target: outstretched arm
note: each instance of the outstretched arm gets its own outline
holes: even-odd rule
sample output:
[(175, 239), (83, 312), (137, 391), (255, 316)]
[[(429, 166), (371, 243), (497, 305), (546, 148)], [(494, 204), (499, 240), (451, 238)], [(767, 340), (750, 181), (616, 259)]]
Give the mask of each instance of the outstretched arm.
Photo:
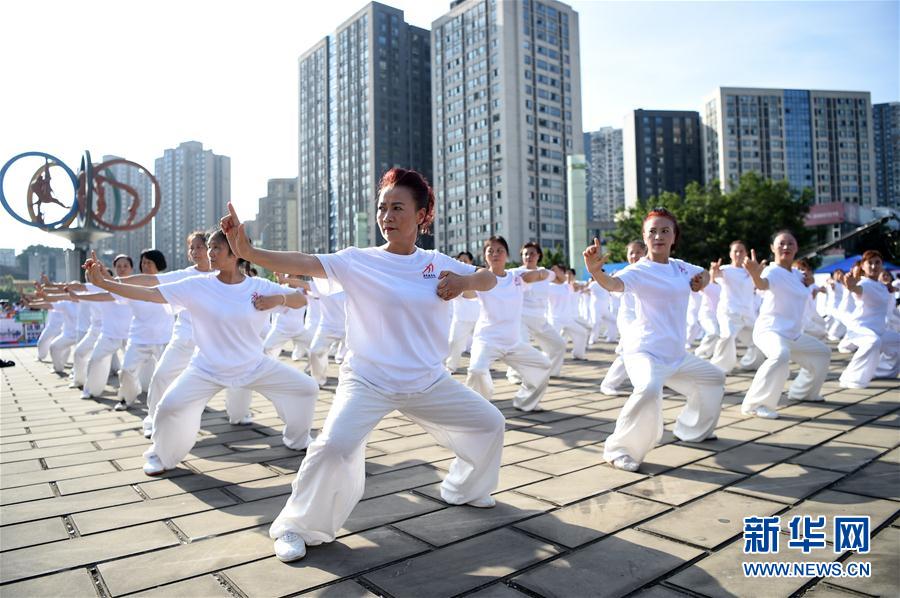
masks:
[(306, 305), (308, 301), (304, 294), (299, 292), (292, 292), (292, 293), (268, 295), (261, 295), (256, 297), (253, 302), (255, 309), (262, 311), (272, 309), (276, 307), (283, 306), (293, 309), (298, 309)]
[(264, 250), (252, 246), (246, 233), (244, 224), (241, 223), (230, 201), (228, 205), (229, 213), (220, 220), (220, 225), (234, 254), (252, 263), (257, 264), (271, 271), (310, 276), (317, 278), (328, 278), (325, 270), (320, 261), (314, 256), (300, 252)]
[(586, 248), (583, 253), (585, 264), (589, 272), (597, 283), (606, 290), (612, 292), (625, 292), (625, 287), (623, 281), (608, 275), (602, 269), (608, 258), (602, 254), (601, 249), (600, 240), (595, 237), (594, 243)]
[(532, 283), (541, 281), (545, 280), (550, 277), (551, 271), (544, 268), (539, 268), (539, 269), (527, 271), (522, 274), (521, 277), (526, 283)]
[(497, 278), (489, 269), (480, 269), (474, 273), (467, 275), (461, 275), (448, 271), (442, 271), (439, 275), (440, 282), (438, 284), (436, 291), (438, 296), (447, 301), (451, 300), (457, 297), (461, 294), (468, 298), (475, 298), (474, 292), (479, 291), (487, 291), (493, 288), (497, 283)]
[(768, 290), (770, 286), (768, 280), (761, 277), (762, 272), (767, 264), (766, 259), (758, 263), (755, 250), (751, 249), (751, 255), (745, 258), (743, 264), (744, 269), (747, 271), (754, 283), (755, 288), (762, 291)]
[(862, 296), (863, 292), (863, 288), (858, 284), (861, 278), (857, 275), (854, 275), (852, 272), (845, 275), (844, 279), (844, 283), (848, 291), (857, 295), (858, 296)]
[(119, 277), (117, 280), (122, 283), (130, 285), (149, 287), (157, 286), (161, 283), (156, 275), (148, 274), (136, 274), (125, 277)]
[(92, 251), (92, 257), (85, 262), (84, 267), (88, 281), (100, 288), (120, 296), (131, 299), (159, 303), (168, 303), (156, 287), (145, 287), (121, 283), (103, 278), (102, 265), (96, 258)]

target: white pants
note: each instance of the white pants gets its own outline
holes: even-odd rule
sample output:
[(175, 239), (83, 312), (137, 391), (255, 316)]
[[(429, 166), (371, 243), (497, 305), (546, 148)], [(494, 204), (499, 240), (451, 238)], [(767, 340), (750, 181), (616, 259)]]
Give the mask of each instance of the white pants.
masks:
[(332, 344), (343, 340), (345, 333), (343, 330), (335, 330), (319, 328), (316, 332), (312, 340), (309, 351), (309, 358), (310, 374), (320, 387), (324, 385), (327, 381), (327, 370), (329, 350)]
[(149, 378), (166, 346), (162, 344), (137, 344), (129, 341), (126, 347), (122, 365), (119, 371), (119, 386), (118, 397), (130, 405), (134, 403), (138, 395), (142, 392), (144, 387), (143, 373), (147, 367), (151, 373), (146, 384), (149, 389)]
[(550, 375), (558, 375), (561, 370), (565, 354), (566, 342), (556, 329), (543, 317), (522, 316), (522, 321), (526, 337), (529, 333), (550, 362)]
[(617, 354), (615, 359), (609, 368), (601, 383), (601, 392), (605, 390), (612, 391), (617, 391), (619, 387), (628, 378), (623, 355)]
[[(165, 468), (173, 468), (185, 457), (194, 445), (200, 426), (203, 409), (212, 397), (227, 386), (221, 382), (189, 365), (168, 389), (157, 407), (154, 423), (151, 447), (144, 453), (145, 457), (156, 455)], [(310, 442), (309, 434), (318, 389), (312, 379), (296, 369), (267, 357), (255, 371), (244, 377), (235, 385), (259, 392), (274, 404), (279, 417), (284, 421), (283, 439), (285, 446), (297, 450), (305, 448)]]
[(604, 459), (609, 462), (626, 455), (640, 463), (661, 439), (663, 431), (662, 400), (664, 385), (687, 397), (686, 403), (676, 421), (673, 432), (679, 439), (690, 442), (702, 441), (713, 433), (719, 417), (724, 390), (725, 375), (718, 367), (687, 353), (680, 363), (673, 365), (666, 365), (645, 353), (633, 353), (623, 356), (627, 373), (634, 386), (634, 391), (621, 410), (613, 433), (604, 443)]
[(615, 315), (610, 312), (607, 305), (605, 308), (596, 308), (592, 314), (592, 326), (589, 343), (592, 344), (598, 341), (603, 330), (605, 330), (604, 340), (607, 342), (615, 342), (618, 338), (619, 334)]
[(158, 360), (147, 391), (147, 403), (148, 413), (144, 420), (144, 427), (148, 430), (152, 429), (152, 424), (159, 402), (167, 390), (178, 376), (187, 368), (196, 346), (192, 339), (174, 338), (167, 346)]
[(78, 341), (77, 337), (60, 334), (52, 340), (49, 347), (49, 351), (54, 371), (58, 373), (63, 373), (66, 365), (70, 358), (72, 348)]
[(749, 349), (753, 347), (752, 332), (754, 323), (752, 319), (740, 314), (729, 313), (718, 316), (719, 337), (716, 343), (710, 362), (727, 373), (731, 373), (737, 362), (736, 340), (740, 340)]
[(767, 358), (757, 371), (743, 401), (742, 408), (746, 411), (752, 411), (761, 406), (776, 410), (785, 383), (790, 376), (790, 360), (802, 366), (788, 393), (789, 398), (796, 400), (816, 399), (827, 375), (831, 351), (824, 343), (807, 335), (801, 334), (796, 340), (790, 340), (772, 331), (754, 332), (753, 341)]
[(365, 482), (365, 443), (370, 432), (381, 419), (393, 410), (397, 410), (423, 427), (440, 444), (457, 454), (441, 487), (441, 497), (449, 504), (461, 504), (490, 495), (498, 483), (505, 424), (505, 418), (492, 404), (448, 375), (444, 376), (429, 388), (419, 393), (390, 393), (374, 387), (356, 376), (346, 365), (342, 370), (334, 401), (321, 432), (309, 448), (293, 483), (293, 493), (269, 530), (271, 538), (277, 538), (289, 531), (297, 533), (310, 545), (331, 542), (363, 495)]
[(89, 358), (100, 335), (99, 329), (91, 328), (75, 346), (73, 357), (72, 382), (77, 386), (83, 386), (86, 381)]
[(45, 326), (42, 330), (37, 342), (38, 358), (39, 361), (45, 361), (49, 354), (50, 345), (55, 338), (60, 335), (62, 328), (62, 321), (58, 321), (50, 326)]
[(845, 388), (866, 388), (875, 376), (892, 378), (897, 376), (898, 353), (900, 355), (900, 334), (888, 328), (880, 335), (869, 329), (863, 329), (853, 330), (847, 335), (857, 348), (853, 356), (840, 377), (840, 385)]
[(237, 424), (245, 417), (251, 415), (250, 408), (252, 401), (252, 389), (245, 387), (230, 387), (226, 389), (226, 410), (230, 424)]
[(489, 401), (493, 393), (493, 385), (490, 373), (490, 367), (494, 361), (500, 360), (516, 370), (523, 380), (519, 391), (513, 399), (513, 405), (520, 410), (531, 411), (537, 409), (546, 390), (550, 374), (550, 361), (545, 355), (530, 345), (522, 342), (510, 349), (502, 349), (486, 344), (477, 337), (473, 344), (466, 384)]
[(804, 320), (803, 333), (818, 339), (823, 340), (827, 338), (827, 325), (825, 320), (814, 310), (806, 314)]
[(116, 353), (124, 349), (126, 339), (117, 339), (111, 338), (101, 333), (91, 353), (88, 363), (86, 381), (83, 389), (91, 396), (99, 397), (102, 393), (108, 379), (113, 358)]
[(312, 338), (311, 332), (305, 328), (295, 334), (289, 333), (282, 330), (276, 326), (271, 328), (264, 341), (264, 352), (273, 357), (278, 357), (282, 350), (284, 344), (289, 341), (293, 341), (293, 346), (291, 359), (298, 362), (309, 349)]
[(839, 317), (832, 315), (829, 319), (826, 331), (827, 331), (827, 339), (834, 341), (839, 341), (847, 332), (846, 326), (842, 322)]
[(719, 326), (717, 320), (704, 315), (700, 317), (699, 322), (704, 334), (703, 338), (694, 353), (698, 357), (709, 360), (713, 353), (719, 337)]
[(445, 363), (446, 368), (452, 372), (459, 368), (462, 353), (472, 341), (472, 336), (476, 321), (467, 321), (454, 318), (451, 322), (449, 338), (449, 353)]
[[(578, 319), (571, 319), (558, 322), (552, 322), (552, 325), (559, 331), (561, 336), (569, 339), (572, 343), (572, 357), (575, 359), (586, 359), (586, 348), (590, 326), (582, 320)], [(561, 368), (560, 362), (560, 368), (555, 370), (551, 371), (551, 375), (559, 375)]]

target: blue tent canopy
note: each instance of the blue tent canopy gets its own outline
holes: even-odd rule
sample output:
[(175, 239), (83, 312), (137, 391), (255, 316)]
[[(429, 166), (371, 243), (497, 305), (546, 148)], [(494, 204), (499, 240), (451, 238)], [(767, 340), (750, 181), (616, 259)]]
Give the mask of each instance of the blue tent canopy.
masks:
[[(816, 274), (830, 274), (839, 269), (847, 273), (852, 267), (861, 257), (861, 255), (854, 255), (821, 268), (815, 271)], [(888, 262), (884, 262), (883, 268), (890, 271), (900, 269), (895, 265)]]

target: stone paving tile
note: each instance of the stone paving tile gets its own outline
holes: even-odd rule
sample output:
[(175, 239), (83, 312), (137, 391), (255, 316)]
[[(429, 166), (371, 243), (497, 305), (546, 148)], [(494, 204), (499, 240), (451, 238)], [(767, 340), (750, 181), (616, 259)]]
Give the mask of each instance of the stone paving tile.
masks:
[(344, 581), (336, 583), (308, 592), (302, 594), (303, 598), (377, 598), (377, 596), (369, 591), (358, 583), (353, 581)]
[[(89, 442), (79, 442), (79, 443), (46, 448), (36, 448), (11, 452), (7, 452), (0, 454), (0, 464), (2, 464), (4, 473), (8, 472), (7, 464), (26, 460), (55, 457), (61, 455), (67, 455), (75, 453), (97, 453), (97, 448)], [(48, 462), (49, 467), (55, 467), (58, 465), (52, 465)]]
[(709, 458), (698, 461), (697, 464), (709, 467), (719, 468), (746, 474), (758, 472), (798, 454), (800, 451), (755, 443), (749, 443), (738, 450), (730, 450), (721, 452)]
[(168, 479), (156, 480), (138, 484), (138, 488), (151, 499), (208, 489), (220, 487), (273, 477), (278, 475), (270, 469), (258, 464), (248, 464), (248, 465), (225, 469), (202, 474), (195, 474)]
[(183, 494), (119, 506), (90, 511), (73, 515), (72, 519), (77, 529), (82, 535), (86, 535), (117, 528), (166, 519), (190, 513), (220, 509), (235, 504), (236, 500), (217, 489), (201, 491), (193, 494)]
[(804, 466), (782, 463), (760, 473), (751, 476), (729, 487), (731, 491), (789, 504), (794, 504), (813, 493), (841, 478), (842, 474), (835, 472)]
[(223, 534), (257, 527), (264, 524), (268, 525), (273, 521), (285, 504), (287, 495), (267, 498), (238, 504), (213, 511), (208, 511), (176, 517), (172, 518), (172, 523), (192, 541)]
[(233, 594), (226, 589), (212, 574), (198, 577), (130, 595), (130, 598), (168, 598), (181, 597), (204, 598), (233, 598)]
[(743, 527), (743, 517), (751, 515), (764, 516), (773, 515), (786, 507), (781, 504), (727, 492), (718, 492), (707, 496), (669, 513), (660, 516), (640, 526), (641, 529), (710, 549), (716, 547), (742, 531)]
[[(67, 480), (61, 480), (56, 484), (61, 495), (80, 493), (141, 483), (151, 479), (140, 469), (121, 471), (114, 470), (114, 472)], [(164, 472), (156, 478), (161, 479), (168, 479), (193, 473), (182, 467)]]
[(18, 461), (2, 465), (2, 472), (6, 475), (39, 471), (43, 469), (41, 462), (36, 459), (34, 460), (22, 461)]
[(571, 553), (513, 578), (512, 583), (543, 596), (550, 597), (599, 595), (613, 597), (627, 594), (679, 567), (703, 554), (701, 550), (633, 530), (624, 530), (599, 542)]
[(800, 424), (756, 440), (757, 444), (773, 445), (800, 450), (806, 450), (819, 445), (832, 439), (841, 433), (837, 430), (815, 427), (804, 424)]
[(4, 525), (24, 522), (56, 516), (69, 515), (75, 513), (142, 501), (141, 496), (129, 487), (121, 487), (87, 493), (65, 496), (30, 502), (25, 502), (7, 506), (0, 511), (0, 522)]
[(98, 569), (111, 593), (116, 596), (148, 589), (163, 584), (216, 571), (272, 555), (272, 542), (267, 533), (267, 526), (158, 550), (101, 564)]
[(703, 443), (695, 443), (689, 447), (675, 444), (668, 444), (655, 448), (649, 452), (641, 465), (640, 471), (644, 473), (657, 473), (691, 463), (708, 457), (713, 453), (701, 449)]
[(645, 478), (643, 474), (621, 471), (605, 465), (600, 465), (558, 477), (518, 488), (518, 492), (549, 502), (559, 505), (565, 505), (599, 493), (632, 483)]
[(603, 447), (599, 445), (589, 445), (584, 447), (576, 448), (534, 459), (522, 463), (522, 467), (535, 470), (553, 475), (561, 475), (589, 467), (597, 465), (603, 462)]
[(515, 527), (567, 547), (573, 548), (646, 520), (669, 510), (668, 506), (655, 502), (637, 498), (616, 492), (612, 492), (579, 502), (546, 514), (516, 524)]
[(97, 593), (92, 579), (87, 569), (75, 569), (2, 586), (0, 590), (4, 596), (28, 598), (60, 597), (73, 598), (97, 598)]
[(765, 555), (753, 554), (743, 555), (743, 540), (739, 539), (668, 579), (667, 583), (713, 598), (732, 598), (736, 596), (789, 596), (810, 582), (812, 578), (802, 577), (776, 577), (766, 578), (744, 577), (741, 562), (765, 562), (789, 560), (795, 562), (822, 561), (833, 561), (837, 555), (829, 551), (813, 552), (805, 556), (801, 550)]
[(135, 527), (123, 529), (26, 548), (4, 552), (0, 564), (0, 580), (4, 583), (113, 559), (120, 559), (129, 555), (178, 544), (178, 539), (163, 523), (158, 522)]
[(888, 428), (880, 428), (872, 426), (868, 426), (863, 429), (854, 430), (840, 436), (837, 440), (845, 443), (856, 444), (872, 447), (880, 447), (890, 449), (900, 445), (900, 430)]
[(488, 584), (493, 579), (510, 575), (516, 571), (551, 557), (557, 552), (554, 547), (508, 529), (500, 529), (448, 546), (365, 575), (366, 580), (397, 598), (429, 596), (435, 598), (450, 596)]
[(483, 509), (467, 506), (454, 506), (396, 523), (392, 526), (433, 545), (441, 546), (534, 516), (553, 508), (551, 504), (512, 492), (504, 492), (494, 495), (498, 505), (490, 509)]
[(282, 563), (273, 557), (225, 570), (223, 574), (249, 597), (266, 596), (281, 596), (299, 592), (417, 554), (427, 550), (427, 545), (389, 528), (380, 528), (338, 539), (332, 543), (309, 547), (307, 556), (300, 561), (288, 564)]
[(69, 539), (69, 535), (62, 518), (56, 517), (22, 524), (5, 526), (0, 531), (0, 550), (5, 551), (61, 540)]
[(833, 487), (834, 489), (848, 492), (900, 501), (900, 466), (891, 463), (877, 462), (867, 466), (858, 472), (844, 479)]
[(91, 477), (117, 471), (111, 463), (105, 462), (74, 466), (16, 474), (4, 475), (0, 478), (0, 486), (4, 489), (44, 482), (50, 482), (67, 480), (75, 478)]
[(445, 473), (429, 463), (411, 468), (366, 477), (363, 499), (371, 498), (404, 490), (420, 487), (438, 482), (444, 477)]
[[(38, 484), (18, 487), (4, 490), (0, 490), (0, 505), (6, 505), (48, 498), (55, 496), (50, 484), (44, 483)], [(2, 516), (2, 511), (0, 511), (0, 516)]]
[(786, 512), (781, 514), (781, 526), (783, 530), (787, 530), (789, 521), (796, 515), (826, 516), (827, 525), (825, 529), (826, 541), (833, 544), (833, 517), (851, 515), (870, 516), (870, 530), (875, 530), (883, 524), (900, 514), (900, 506), (896, 502), (829, 490), (824, 490), (792, 508)]
[(857, 563), (862, 561), (871, 563), (871, 578), (845, 578), (829, 579), (829, 583), (839, 587), (879, 596), (896, 596), (898, 591), (898, 571), (900, 571), (900, 552), (898, 548), (900, 544), (900, 530), (893, 528), (885, 528), (871, 539), (871, 549), (869, 554), (854, 554), (845, 562), (845, 566), (849, 563)]
[(885, 450), (880, 447), (870, 447), (853, 444), (844, 443), (837, 440), (832, 440), (790, 459), (789, 462), (848, 473), (877, 458)]
[(500, 583), (496, 583), (487, 587), (470, 594), (467, 594), (468, 597), (481, 598), (523, 598), (527, 595), (515, 590), (502, 582)]
[(623, 493), (672, 505), (678, 506), (715, 491), (744, 477), (743, 474), (700, 466), (692, 465), (668, 471), (661, 475), (656, 475), (620, 490)]
[(294, 476), (282, 475), (228, 486), (229, 493), (235, 495), (243, 501), (247, 502), (280, 495), (290, 494), (292, 490), (291, 486)]

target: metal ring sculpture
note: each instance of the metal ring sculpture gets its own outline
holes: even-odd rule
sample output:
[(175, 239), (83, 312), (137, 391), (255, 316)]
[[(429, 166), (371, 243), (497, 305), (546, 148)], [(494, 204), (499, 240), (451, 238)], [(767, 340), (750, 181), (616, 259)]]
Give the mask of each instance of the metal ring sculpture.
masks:
[[(53, 230), (66, 227), (73, 221), (79, 211), (78, 192), (78, 181), (74, 172), (63, 162), (51, 154), (37, 151), (19, 153), (11, 159), (0, 170), (0, 203), (9, 214), (18, 221), (24, 224), (45, 230)], [(10, 167), (19, 160), (28, 157), (41, 157), (45, 159), (45, 164), (38, 169), (31, 177), (26, 195), (29, 219), (25, 219), (10, 206), (3, 191), (3, 182)], [(57, 221), (48, 223), (44, 221), (41, 209), (42, 204), (56, 204), (66, 208), (64, 204), (54, 197), (50, 184), (49, 170), (54, 166), (62, 168), (72, 185), (73, 189), (73, 196), (71, 206), (63, 217)]]

